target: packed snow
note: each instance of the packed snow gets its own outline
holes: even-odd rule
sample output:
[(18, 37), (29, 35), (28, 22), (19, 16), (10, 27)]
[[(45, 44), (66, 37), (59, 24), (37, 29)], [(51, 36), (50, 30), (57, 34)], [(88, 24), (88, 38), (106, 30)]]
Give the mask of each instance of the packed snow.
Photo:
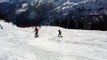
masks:
[[(0, 60), (107, 60), (107, 31), (89, 31), (83, 30), (65, 29), (60, 27), (46, 26), (39, 27), (39, 37), (37, 38), (34, 37), (34, 27), (26, 28), (21, 28), (17, 27), (14, 25), (10, 23), (5, 23), (7, 22), (0, 21), (0, 25), (2, 25), (3, 29), (0, 29)], [(58, 30), (61, 30), (62, 32), (63, 37), (61, 38), (57, 38)]]

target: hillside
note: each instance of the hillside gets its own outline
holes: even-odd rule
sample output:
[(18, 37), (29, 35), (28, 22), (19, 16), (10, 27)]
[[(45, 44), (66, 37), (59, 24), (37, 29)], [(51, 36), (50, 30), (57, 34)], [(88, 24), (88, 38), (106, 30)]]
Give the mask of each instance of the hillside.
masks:
[[(0, 12), (5, 13), (2, 15), (5, 15), (8, 19), (6, 20), (10, 21), (18, 26), (24, 27), (27, 26), (42, 25), (43, 25), (60, 26), (66, 28), (67, 25), (69, 25), (65, 22), (69, 22), (70, 25), (67, 27), (70, 29), (77, 29), (94, 30), (107, 30), (107, 19), (106, 21), (107, 13), (107, 1), (105, 0), (1, 0), (3, 1), (7, 1), (5, 2), (0, 3)], [(55, 21), (61, 21), (59, 22), (61, 23), (56, 25), (57, 22)]]
[[(40, 29), (39, 36), (38, 38), (34, 38), (34, 29), (33, 27), (27, 28), (21, 28), (17, 27), (14, 25), (10, 23), (5, 23), (7, 22), (0, 21), (0, 25), (4, 26), (3, 27), (3, 29), (0, 29), (0, 60), (106, 60), (107, 58), (107, 32), (101, 31), (92, 31), (80, 30), (66, 29), (58, 27), (48, 26), (42, 26)], [(57, 35), (57, 30), (61, 29), (59, 30), (63, 30), (62, 31), (63, 38), (58, 38)]]

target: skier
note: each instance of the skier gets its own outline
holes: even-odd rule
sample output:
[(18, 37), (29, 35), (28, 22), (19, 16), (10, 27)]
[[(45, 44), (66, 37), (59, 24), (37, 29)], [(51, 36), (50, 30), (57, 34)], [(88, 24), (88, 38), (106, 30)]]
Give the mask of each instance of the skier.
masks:
[(2, 25), (0, 25), (0, 28), (3, 29)]
[(60, 30), (58, 30), (59, 34), (58, 32), (58, 37), (62, 38), (62, 31)]
[(40, 36), (38, 34), (39, 30), (36, 26), (35, 29), (35, 37), (36, 37)]

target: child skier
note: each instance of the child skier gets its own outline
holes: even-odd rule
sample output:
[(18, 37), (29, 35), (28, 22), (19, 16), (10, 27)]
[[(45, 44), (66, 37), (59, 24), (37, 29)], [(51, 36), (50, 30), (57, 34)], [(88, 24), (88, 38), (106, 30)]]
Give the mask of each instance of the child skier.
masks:
[(59, 34), (58, 32), (58, 37), (62, 38), (62, 31), (60, 30), (58, 30)]
[(35, 37), (36, 37), (40, 36), (38, 34), (39, 30), (36, 26), (35, 29)]

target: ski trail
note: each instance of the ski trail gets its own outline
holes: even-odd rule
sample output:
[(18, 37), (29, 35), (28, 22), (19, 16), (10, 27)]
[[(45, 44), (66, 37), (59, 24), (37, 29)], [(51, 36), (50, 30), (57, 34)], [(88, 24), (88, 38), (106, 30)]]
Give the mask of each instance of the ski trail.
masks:
[[(10, 28), (8, 24), (4, 24), (4, 30), (0, 30), (0, 60), (106, 60), (107, 58), (107, 39), (107, 32), (93, 31), (89, 31), (73, 30), (65, 29), (57, 27), (43, 27), (40, 29), (39, 36), (38, 38), (34, 38), (34, 35), (33, 28), (19, 28), (11, 26), (10, 25)], [(57, 35), (59, 28), (62, 32), (63, 37), (61, 38), (57, 37)]]

